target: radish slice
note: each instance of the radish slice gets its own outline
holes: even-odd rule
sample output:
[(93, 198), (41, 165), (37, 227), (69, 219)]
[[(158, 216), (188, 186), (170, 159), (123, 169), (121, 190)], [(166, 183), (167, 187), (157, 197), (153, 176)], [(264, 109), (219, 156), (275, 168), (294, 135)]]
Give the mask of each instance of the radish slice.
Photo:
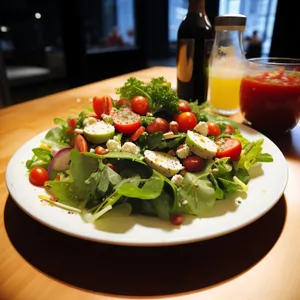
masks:
[(70, 165), (70, 154), (71, 148), (64, 148), (60, 150), (59, 150), (54, 157), (49, 165), (48, 170), (48, 174), (51, 179), (55, 178), (57, 172), (63, 172), (69, 169)]

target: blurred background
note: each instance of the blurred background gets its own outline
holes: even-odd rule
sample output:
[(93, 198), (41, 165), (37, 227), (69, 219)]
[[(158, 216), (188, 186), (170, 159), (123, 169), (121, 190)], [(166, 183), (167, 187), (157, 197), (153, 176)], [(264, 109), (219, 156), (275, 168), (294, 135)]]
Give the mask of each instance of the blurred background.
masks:
[[(188, 0), (40, 0), (0, 0), (0, 106), (7, 106), (118, 75), (156, 65), (176, 67), (176, 44), (178, 27), (187, 12)], [(228, 13), (241, 13), (247, 15), (247, 27), (245, 33), (245, 46), (247, 57), (266, 56), (276, 56), (300, 58), (300, 41), (298, 13), (293, 0), (206, 0), (206, 10), (212, 24), (216, 15)], [(253, 49), (252, 44), (259, 45)]]

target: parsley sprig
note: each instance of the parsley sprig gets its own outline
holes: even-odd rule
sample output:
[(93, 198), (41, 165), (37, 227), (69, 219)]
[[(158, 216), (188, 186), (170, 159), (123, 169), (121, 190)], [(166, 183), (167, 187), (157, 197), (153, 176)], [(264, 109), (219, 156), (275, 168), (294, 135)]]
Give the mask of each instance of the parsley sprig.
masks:
[(134, 96), (142, 96), (146, 97), (149, 103), (151, 109), (151, 113), (154, 114), (160, 111), (165, 110), (173, 114), (178, 113), (178, 97), (175, 91), (171, 87), (171, 85), (164, 77), (152, 78), (150, 83), (147, 84), (140, 80), (134, 77), (129, 77), (125, 83), (122, 87), (116, 89), (116, 93), (120, 95), (121, 98), (126, 98), (131, 100)]

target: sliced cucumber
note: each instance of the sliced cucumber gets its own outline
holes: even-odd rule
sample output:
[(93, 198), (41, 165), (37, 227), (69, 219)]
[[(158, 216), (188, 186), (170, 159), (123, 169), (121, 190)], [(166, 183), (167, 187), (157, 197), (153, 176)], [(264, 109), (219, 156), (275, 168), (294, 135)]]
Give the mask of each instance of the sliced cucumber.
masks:
[(106, 142), (110, 139), (113, 138), (115, 130), (114, 126), (111, 125), (103, 121), (98, 121), (95, 123), (91, 124), (84, 127), (84, 135), (87, 141), (91, 143), (98, 144), (100, 144)]
[(174, 175), (180, 171), (184, 168), (178, 159), (175, 157), (166, 153), (156, 151), (146, 150), (144, 153), (145, 158), (144, 159), (145, 161), (148, 165), (149, 166), (167, 177), (170, 177)]
[(214, 157), (216, 154), (217, 150), (217, 146), (213, 141), (206, 137), (194, 132), (190, 131), (188, 131), (185, 143), (189, 146), (191, 151), (197, 155), (205, 159), (209, 159)]

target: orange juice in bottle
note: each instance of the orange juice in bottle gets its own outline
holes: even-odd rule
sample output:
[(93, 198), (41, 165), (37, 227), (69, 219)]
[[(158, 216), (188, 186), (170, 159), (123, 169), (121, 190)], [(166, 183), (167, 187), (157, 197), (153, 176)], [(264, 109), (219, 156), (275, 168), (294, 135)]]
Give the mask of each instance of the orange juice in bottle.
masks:
[(214, 108), (222, 113), (228, 114), (228, 112), (237, 112), (239, 105), (239, 92), (242, 75), (243, 74), (241, 70), (236, 70), (228, 68), (216, 68), (213, 70), (211, 70), (209, 78), (210, 92), (210, 103)]
[(243, 34), (246, 24), (246, 17), (243, 15), (237, 14), (239, 15), (225, 15), (216, 17), (215, 22), (215, 26), (216, 34), (213, 47), (210, 58), (209, 69), (209, 101), (215, 111), (222, 114), (229, 115), (236, 113), (239, 109), (239, 93), (240, 85), (244, 70), (244, 67), (246, 60), (243, 47)]

